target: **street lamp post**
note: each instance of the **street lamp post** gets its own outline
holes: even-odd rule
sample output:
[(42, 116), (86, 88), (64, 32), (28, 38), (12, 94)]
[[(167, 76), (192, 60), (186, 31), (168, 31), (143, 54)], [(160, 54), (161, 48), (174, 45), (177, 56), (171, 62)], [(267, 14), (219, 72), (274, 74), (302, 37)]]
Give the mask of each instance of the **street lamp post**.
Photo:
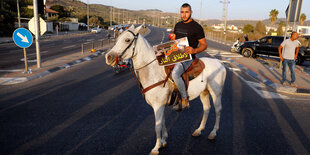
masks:
[(223, 17), (222, 18), (224, 19), (222, 19), (224, 23), (224, 38), (226, 44), (226, 36), (227, 22), (227, 14), (228, 10), (227, 12), (228, 8), (228, 4), (230, 4), (230, 1), (226, 0), (222, 1), (219, 2), (222, 3), (223, 3)]
[(89, 32), (89, 0), (87, 0), (87, 29)]

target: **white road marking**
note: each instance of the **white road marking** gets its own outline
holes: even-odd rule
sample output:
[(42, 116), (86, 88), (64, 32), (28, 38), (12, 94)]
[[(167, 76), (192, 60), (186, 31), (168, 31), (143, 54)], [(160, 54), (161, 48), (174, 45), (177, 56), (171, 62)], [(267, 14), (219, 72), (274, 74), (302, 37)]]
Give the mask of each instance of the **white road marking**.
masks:
[(0, 78), (0, 85), (8, 85), (20, 83), (25, 82), (28, 80), (26, 77), (22, 77), (16, 78), (17, 77), (13, 78)]
[(14, 69), (16, 70), (0, 70), (0, 72), (19, 72), (24, 70)]
[(164, 39), (165, 35), (164, 31), (162, 31), (163, 36), (160, 44), (162, 44)]
[(230, 70), (235, 71), (242, 71), (238, 68), (236, 68), (228, 67)]
[[(35, 59), (33, 60), (27, 60), (27, 62), (37, 62), (37, 60)], [(22, 59), (19, 60), (21, 61), (25, 61), (23, 57)]]
[[(30, 53), (32, 54), (27, 54), (28, 56), (35, 55), (37, 54), (35, 53)], [(39, 53), (41, 54), (49, 52), (47, 51), (43, 51), (41, 52)]]
[(71, 48), (77, 46), (75, 45), (72, 45), (64, 47), (61, 49)]
[[(244, 82), (252, 89), (261, 97), (265, 99), (282, 99), (289, 100), (287, 99), (302, 100), (308, 100), (310, 99), (300, 98), (292, 98), (285, 95), (280, 94), (277, 92), (275, 92), (263, 90), (262, 89), (266, 88), (266, 86), (265, 84), (256, 82), (250, 81), (245, 80), (241, 75), (236, 72), (242, 70), (240, 68), (236, 68), (225, 66), (234, 73), (240, 80)], [(218, 54), (227, 54), (230, 52), (224, 52), (226, 51), (220, 52), (219, 50), (215, 50), (211, 49), (212, 50), (208, 50), (205, 52), (209, 54), (212, 56)], [(222, 60), (218, 60), (221, 61), (223, 63), (231, 63), (230, 61)], [(230, 53), (233, 54), (237, 54), (235, 53)], [(224, 57), (228, 57), (230, 56), (226, 56)], [(274, 68), (269, 68), (272, 69)]]
[(228, 61), (224, 60), (220, 60), (220, 62), (225, 63), (231, 63)]
[(277, 93), (257, 89), (257, 86), (260, 87), (262, 86), (258, 83), (253, 82), (245, 80), (244, 78), (237, 73), (233, 71), (234, 74), (239, 77), (239, 79), (243, 81), (245, 83), (253, 90), (261, 97), (267, 99), (289, 99), (289, 97), (288, 96)]
[(228, 57), (243, 57), (243, 56), (236, 53), (234, 53), (223, 51), (211, 49), (212, 50), (207, 50), (206, 53), (212, 56), (216, 56), (216, 55)]
[(86, 42), (90, 42), (96, 40), (94, 39), (87, 39)]

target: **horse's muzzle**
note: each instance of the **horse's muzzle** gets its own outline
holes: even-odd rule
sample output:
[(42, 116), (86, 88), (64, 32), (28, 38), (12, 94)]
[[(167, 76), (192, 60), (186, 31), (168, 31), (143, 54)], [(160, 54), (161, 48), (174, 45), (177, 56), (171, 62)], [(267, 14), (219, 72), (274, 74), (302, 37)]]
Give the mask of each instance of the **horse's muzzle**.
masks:
[(111, 65), (109, 66), (114, 66), (116, 62), (116, 56), (112, 54), (111, 55), (109, 51), (105, 56), (106, 60), (106, 64)]

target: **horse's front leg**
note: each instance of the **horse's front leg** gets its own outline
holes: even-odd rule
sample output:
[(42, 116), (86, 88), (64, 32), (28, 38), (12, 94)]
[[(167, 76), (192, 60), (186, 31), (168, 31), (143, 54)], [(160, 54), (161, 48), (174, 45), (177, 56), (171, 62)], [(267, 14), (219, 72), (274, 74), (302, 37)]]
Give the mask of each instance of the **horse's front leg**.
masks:
[(156, 142), (155, 146), (152, 150), (150, 154), (159, 154), (159, 153), (158, 149), (160, 148), (162, 144), (161, 145), (162, 136), (162, 132), (164, 120), (164, 110), (165, 106), (163, 105), (154, 105), (151, 107), (153, 107), (155, 118), (155, 126), (156, 138)]
[(163, 117), (162, 130), (162, 137), (161, 142), (163, 149), (165, 147), (167, 143), (166, 140), (168, 136), (168, 134), (165, 123), (165, 117), (163, 113)]

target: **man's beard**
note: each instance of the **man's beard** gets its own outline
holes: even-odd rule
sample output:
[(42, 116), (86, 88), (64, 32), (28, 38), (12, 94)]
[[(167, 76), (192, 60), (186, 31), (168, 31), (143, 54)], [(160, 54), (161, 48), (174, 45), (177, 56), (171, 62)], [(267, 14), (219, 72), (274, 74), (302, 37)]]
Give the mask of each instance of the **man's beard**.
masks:
[(185, 20), (182, 21), (185, 23), (191, 19), (191, 15)]

